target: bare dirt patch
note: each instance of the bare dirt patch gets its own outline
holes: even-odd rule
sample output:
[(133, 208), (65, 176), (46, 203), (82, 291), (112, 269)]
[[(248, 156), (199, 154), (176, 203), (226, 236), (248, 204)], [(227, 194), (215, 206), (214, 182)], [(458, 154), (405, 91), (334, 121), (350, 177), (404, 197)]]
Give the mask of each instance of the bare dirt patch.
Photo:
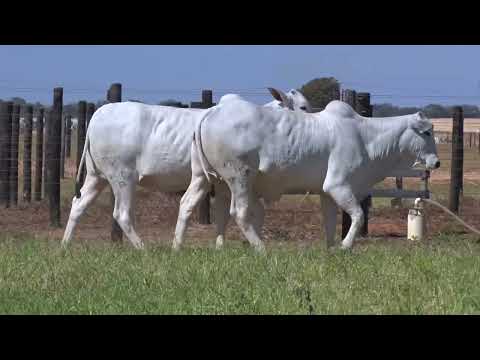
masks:
[[(289, 243), (305, 245), (323, 241), (323, 225), (318, 200), (312, 196), (302, 202), (285, 199), (267, 209), (263, 235), (266, 243)], [(136, 212), (137, 231), (145, 242), (169, 245), (173, 237), (180, 196), (176, 196), (139, 191)], [(0, 209), (0, 226), (2, 233), (27, 235), (39, 238), (46, 238), (59, 241), (62, 237), (70, 209), (69, 203), (65, 201), (62, 206), (62, 214), (61, 219), (63, 227), (59, 229), (49, 228), (49, 211), (47, 201), (24, 204), (7, 209)], [(370, 209), (369, 236), (373, 238), (384, 238), (406, 240), (408, 208), (395, 208), (383, 207)], [(73, 242), (109, 241), (111, 225), (109, 202), (96, 202), (80, 221)], [(454, 222), (449, 215), (434, 207), (427, 206), (427, 224), (430, 236), (440, 233), (465, 233), (465, 229)], [(213, 247), (215, 236), (215, 225), (199, 225), (194, 218), (187, 233), (186, 245), (200, 244)], [(461, 218), (476, 227), (480, 227), (480, 200), (471, 198), (463, 198), (461, 206)], [(244, 242), (244, 238), (234, 221), (230, 221), (227, 233), (227, 241)], [(341, 214), (339, 210), (337, 218), (337, 241), (341, 230)]]

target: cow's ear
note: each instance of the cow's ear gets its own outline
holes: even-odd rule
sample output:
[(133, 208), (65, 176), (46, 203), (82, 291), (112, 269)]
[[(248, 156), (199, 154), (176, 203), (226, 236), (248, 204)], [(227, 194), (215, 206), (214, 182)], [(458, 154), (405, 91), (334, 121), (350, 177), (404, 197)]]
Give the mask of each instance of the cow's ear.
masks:
[(423, 113), (425, 112), (420, 111), (418, 112), (416, 113), (418, 114), (416, 114), (419, 119), (424, 120), (428, 120), (427, 116)]
[(421, 133), (427, 132), (432, 130), (433, 126), (431, 122), (429, 120), (422, 112), (418, 112), (414, 118), (410, 121), (410, 126), (414, 129)]
[(286, 106), (288, 105), (289, 101), (289, 99), (286, 94), (279, 90), (272, 88), (268, 88), (268, 89), (273, 97), (275, 99), (281, 102), (282, 103)]

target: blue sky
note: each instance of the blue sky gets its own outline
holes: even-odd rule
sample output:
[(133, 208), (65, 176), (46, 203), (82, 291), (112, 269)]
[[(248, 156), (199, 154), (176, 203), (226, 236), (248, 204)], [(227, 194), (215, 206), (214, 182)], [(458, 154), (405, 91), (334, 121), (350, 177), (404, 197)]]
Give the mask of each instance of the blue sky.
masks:
[(122, 82), (124, 100), (132, 98), (152, 103), (171, 98), (186, 102), (199, 100), (201, 88), (214, 89), (214, 100), (226, 93), (238, 93), (257, 103), (270, 102), (270, 96), (265, 87), (271, 86), (287, 90), (298, 87), (316, 77), (333, 76), (339, 80), (343, 87), (372, 93), (373, 103), (387, 102), (403, 106), (433, 103), (448, 104), (471, 104), (480, 105), (480, 46), (363, 46), (359, 45), (325, 46), (207, 46), (197, 45), (193, 46), (0, 46), (0, 98), (5, 99), (18, 95), (30, 101), (51, 102), (53, 86), (64, 86), (64, 103), (81, 100), (95, 101), (104, 98), (108, 86), (114, 82)]

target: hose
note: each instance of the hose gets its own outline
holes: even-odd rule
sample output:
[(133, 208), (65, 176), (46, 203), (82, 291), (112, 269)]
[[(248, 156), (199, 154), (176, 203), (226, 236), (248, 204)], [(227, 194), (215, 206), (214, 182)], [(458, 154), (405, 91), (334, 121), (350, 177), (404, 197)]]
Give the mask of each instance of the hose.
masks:
[(455, 214), (447, 208), (439, 203), (435, 201), (430, 199), (425, 198), (421, 200), (424, 201), (432, 205), (434, 205), (438, 207), (446, 212), (456, 219), (457, 221), (470, 230), (478, 235), (480, 235), (480, 230), (479, 230), (468, 224)]

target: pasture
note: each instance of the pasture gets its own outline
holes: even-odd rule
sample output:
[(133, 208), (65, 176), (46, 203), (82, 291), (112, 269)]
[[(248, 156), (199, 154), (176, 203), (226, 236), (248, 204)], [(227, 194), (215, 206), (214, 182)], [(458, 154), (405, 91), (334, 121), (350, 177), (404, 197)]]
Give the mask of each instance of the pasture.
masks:
[(0, 313), (5, 314), (471, 314), (480, 312), (480, 288), (478, 280), (480, 269), (479, 246), (465, 236), (439, 236), (425, 243), (394, 246), (388, 242), (367, 244), (347, 253), (336, 251), (329, 253), (319, 244), (303, 248), (286, 244), (270, 246), (267, 256), (254, 255), (250, 249), (234, 246), (221, 252), (199, 247), (191, 248), (175, 254), (163, 246), (153, 246), (146, 252), (139, 252), (129, 248), (105, 244), (77, 244), (65, 252), (59, 250), (57, 241), (3, 236), (0, 242)]
[[(408, 204), (401, 208), (391, 208), (389, 199), (374, 199), (370, 214), (369, 237), (360, 240), (352, 253), (325, 250), (318, 196), (284, 196), (281, 201), (268, 209), (263, 233), (268, 251), (265, 257), (255, 255), (245, 242), (234, 222), (229, 225), (225, 251), (214, 251), (214, 226), (194, 223), (188, 232), (184, 250), (175, 255), (170, 249), (180, 196), (149, 193), (139, 188), (136, 210), (138, 231), (149, 249), (144, 253), (133, 250), (128, 242), (118, 245), (110, 243), (110, 196), (107, 189), (81, 220), (70, 249), (62, 252), (58, 246), (64, 230), (48, 228), (48, 206), (46, 200), (28, 205), (21, 202), (17, 208), (0, 209), (0, 313), (5, 314), (471, 314), (480, 312), (480, 288), (477, 281), (480, 274), (479, 245), (476, 237), (467, 233), (447, 215), (427, 206), (428, 237), (420, 244), (406, 241)], [(464, 189), (460, 214), (468, 223), (480, 228), (480, 155), (473, 149), (465, 149), (465, 166)], [(448, 202), (450, 144), (441, 144), (439, 149), (442, 168), (432, 174), (431, 183), (432, 197), (443, 203)], [(62, 225), (66, 223), (73, 194), (75, 165), (71, 157), (66, 162), (61, 201)], [(405, 188), (417, 188), (419, 181), (409, 180), (404, 183)], [(337, 226), (337, 244), (341, 231), (340, 211)], [(379, 187), (393, 184), (393, 179), (388, 179)]]

